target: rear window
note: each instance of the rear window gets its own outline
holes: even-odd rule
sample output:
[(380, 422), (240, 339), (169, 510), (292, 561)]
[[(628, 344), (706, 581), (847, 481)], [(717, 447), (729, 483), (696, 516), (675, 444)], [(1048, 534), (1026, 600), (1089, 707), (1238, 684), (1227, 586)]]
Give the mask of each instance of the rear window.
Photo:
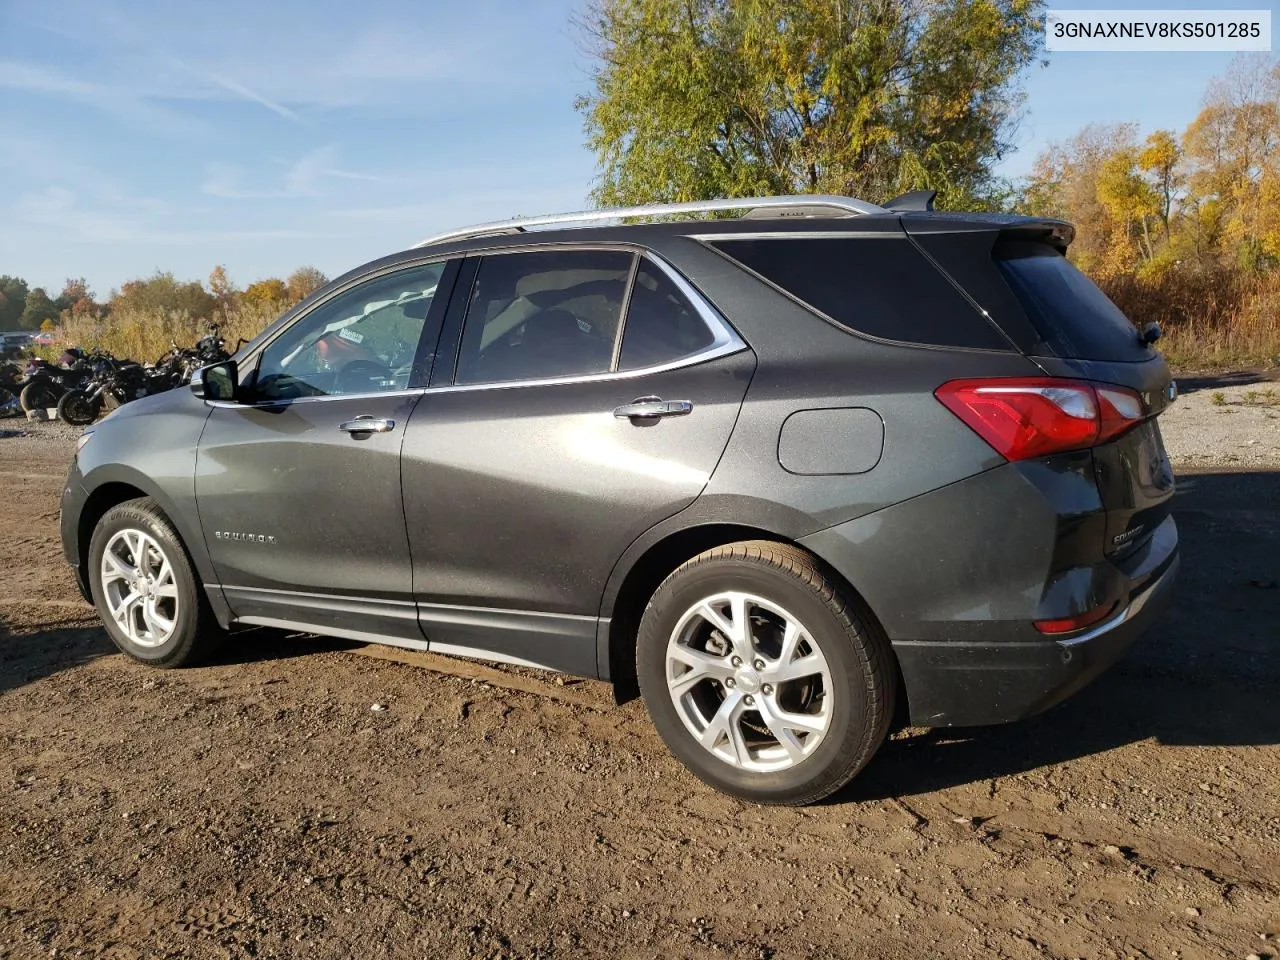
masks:
[(711, 245), (849, 330), (883, 339), (919, 344), (1009, 351), (1010, 344), (908, 240), (888, 237), (814, 238), (717, 239)]
[(997, 246), (995, 253), (1000, 271), (1045, 343), (1059, 356), (1086, 360), (1132, 362), (1147, 360), (1153, 355), (1152, 349), (1141, 342), (1138, 331), (1119, 308), (1091, 281), (1054, 248), (1042, 243), (1010, 243)]

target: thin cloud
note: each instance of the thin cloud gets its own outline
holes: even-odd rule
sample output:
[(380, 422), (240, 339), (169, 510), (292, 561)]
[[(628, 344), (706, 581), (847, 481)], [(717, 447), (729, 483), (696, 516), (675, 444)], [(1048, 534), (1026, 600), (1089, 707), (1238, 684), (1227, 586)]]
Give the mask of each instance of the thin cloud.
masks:
[(259, 104), (274, 113), (286, 119), (299, 123), (303, 122), (301, 117), (295, 112), (287, 107), (260, 94), (246, 86), (234, 80), (217, 74), (210, 73), (202, 75), (208, 80), (245, 99)]
[(205, 194), (225, 199), (277, 199), (321, 196), (324, 192), (324, 180), (335, 179), (365, 182), (381, 182), (381, 178), (375, 175), (343, 169), (336, 165), (338, 151), (334, 145), (328, 145), (307, 153), (294, 162), (285, 173), (280, 187), (264, 188), (243, 185), (244, 168), (219, 161), (207, 164), (202, 189)]
[(128, 88), (88, 82), (42, 65), (0, 58), (0, 88), (8, 88), (61, 97), (94, 107), (149, 131), (162, 129), (175, 134), (203, 135), (208, 129), (202, 124), (171, 112), (150, 101), (147, 97)]

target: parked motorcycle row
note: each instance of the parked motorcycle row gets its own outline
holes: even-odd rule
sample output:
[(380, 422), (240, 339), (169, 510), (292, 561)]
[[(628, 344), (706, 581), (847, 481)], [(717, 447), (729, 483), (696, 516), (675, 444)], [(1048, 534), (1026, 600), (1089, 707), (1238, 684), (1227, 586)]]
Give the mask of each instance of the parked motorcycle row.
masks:
[(228, 359), (230, 355), (217, 325), (210, 325), (207, 334), (192, 347), (183, 348), (175, 344), (153, 364), (115, 357), (104, 351), (88, 352), (71, 347), (54, 363), (32, 356), (24, 367), (11, 364), (0, 366), (0, 414), (56, 409), (58, 418), (72, 425), (88, 425), (105, 413), (132, 400), (171, 389), (188, 382), (196, 369)]

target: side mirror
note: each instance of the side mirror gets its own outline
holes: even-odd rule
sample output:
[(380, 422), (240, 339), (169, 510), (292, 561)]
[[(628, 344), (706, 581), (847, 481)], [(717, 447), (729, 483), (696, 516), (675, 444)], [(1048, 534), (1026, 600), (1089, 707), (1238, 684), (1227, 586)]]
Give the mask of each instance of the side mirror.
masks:
[(189, 386), (193, 394), (202, 399), (211, 401), (234, 402), (236, 398), (238, 382), (237, 364), (233, 359), (198, 369), (192, 376)]

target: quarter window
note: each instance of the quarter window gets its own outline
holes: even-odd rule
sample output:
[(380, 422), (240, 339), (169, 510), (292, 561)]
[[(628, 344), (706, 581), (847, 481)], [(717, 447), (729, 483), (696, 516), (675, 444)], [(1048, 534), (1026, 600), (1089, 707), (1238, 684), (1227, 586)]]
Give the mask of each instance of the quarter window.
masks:
[(992, 350), (1009, 350), (1009, 342), (908, 240), (878, 236), (859, 238), (792, 238), (723, 239), (711, 245), (850, 331), (900, 342)]
[[(255, 381), (255, 396), (260, 400), (294, 399), (303, 397), (387, 392), (406, 389), (413, 378), (415, 356), (425, 331), (428, 337), (439, 336), (439, 312), (430, 310), (446, 264), (442, 262), (420, 266), (367, 281), (315, 308), (264, 349)], [(430, 331), (427, 327), (429, 315), (433, 318)]]
[(628, 307), (618, 369), (624, 371), (674, 362), (706, 348), (714, 342), (714, 335), (667, 274), (648, 260), (642, 260), (633, 287)]
[(565, 250), (484, 256), (477, 273), (467, 309), (455, 383), (470, 384), (597, 374), (611, 371), (621, 311), (635, 255), (622, 251)]

